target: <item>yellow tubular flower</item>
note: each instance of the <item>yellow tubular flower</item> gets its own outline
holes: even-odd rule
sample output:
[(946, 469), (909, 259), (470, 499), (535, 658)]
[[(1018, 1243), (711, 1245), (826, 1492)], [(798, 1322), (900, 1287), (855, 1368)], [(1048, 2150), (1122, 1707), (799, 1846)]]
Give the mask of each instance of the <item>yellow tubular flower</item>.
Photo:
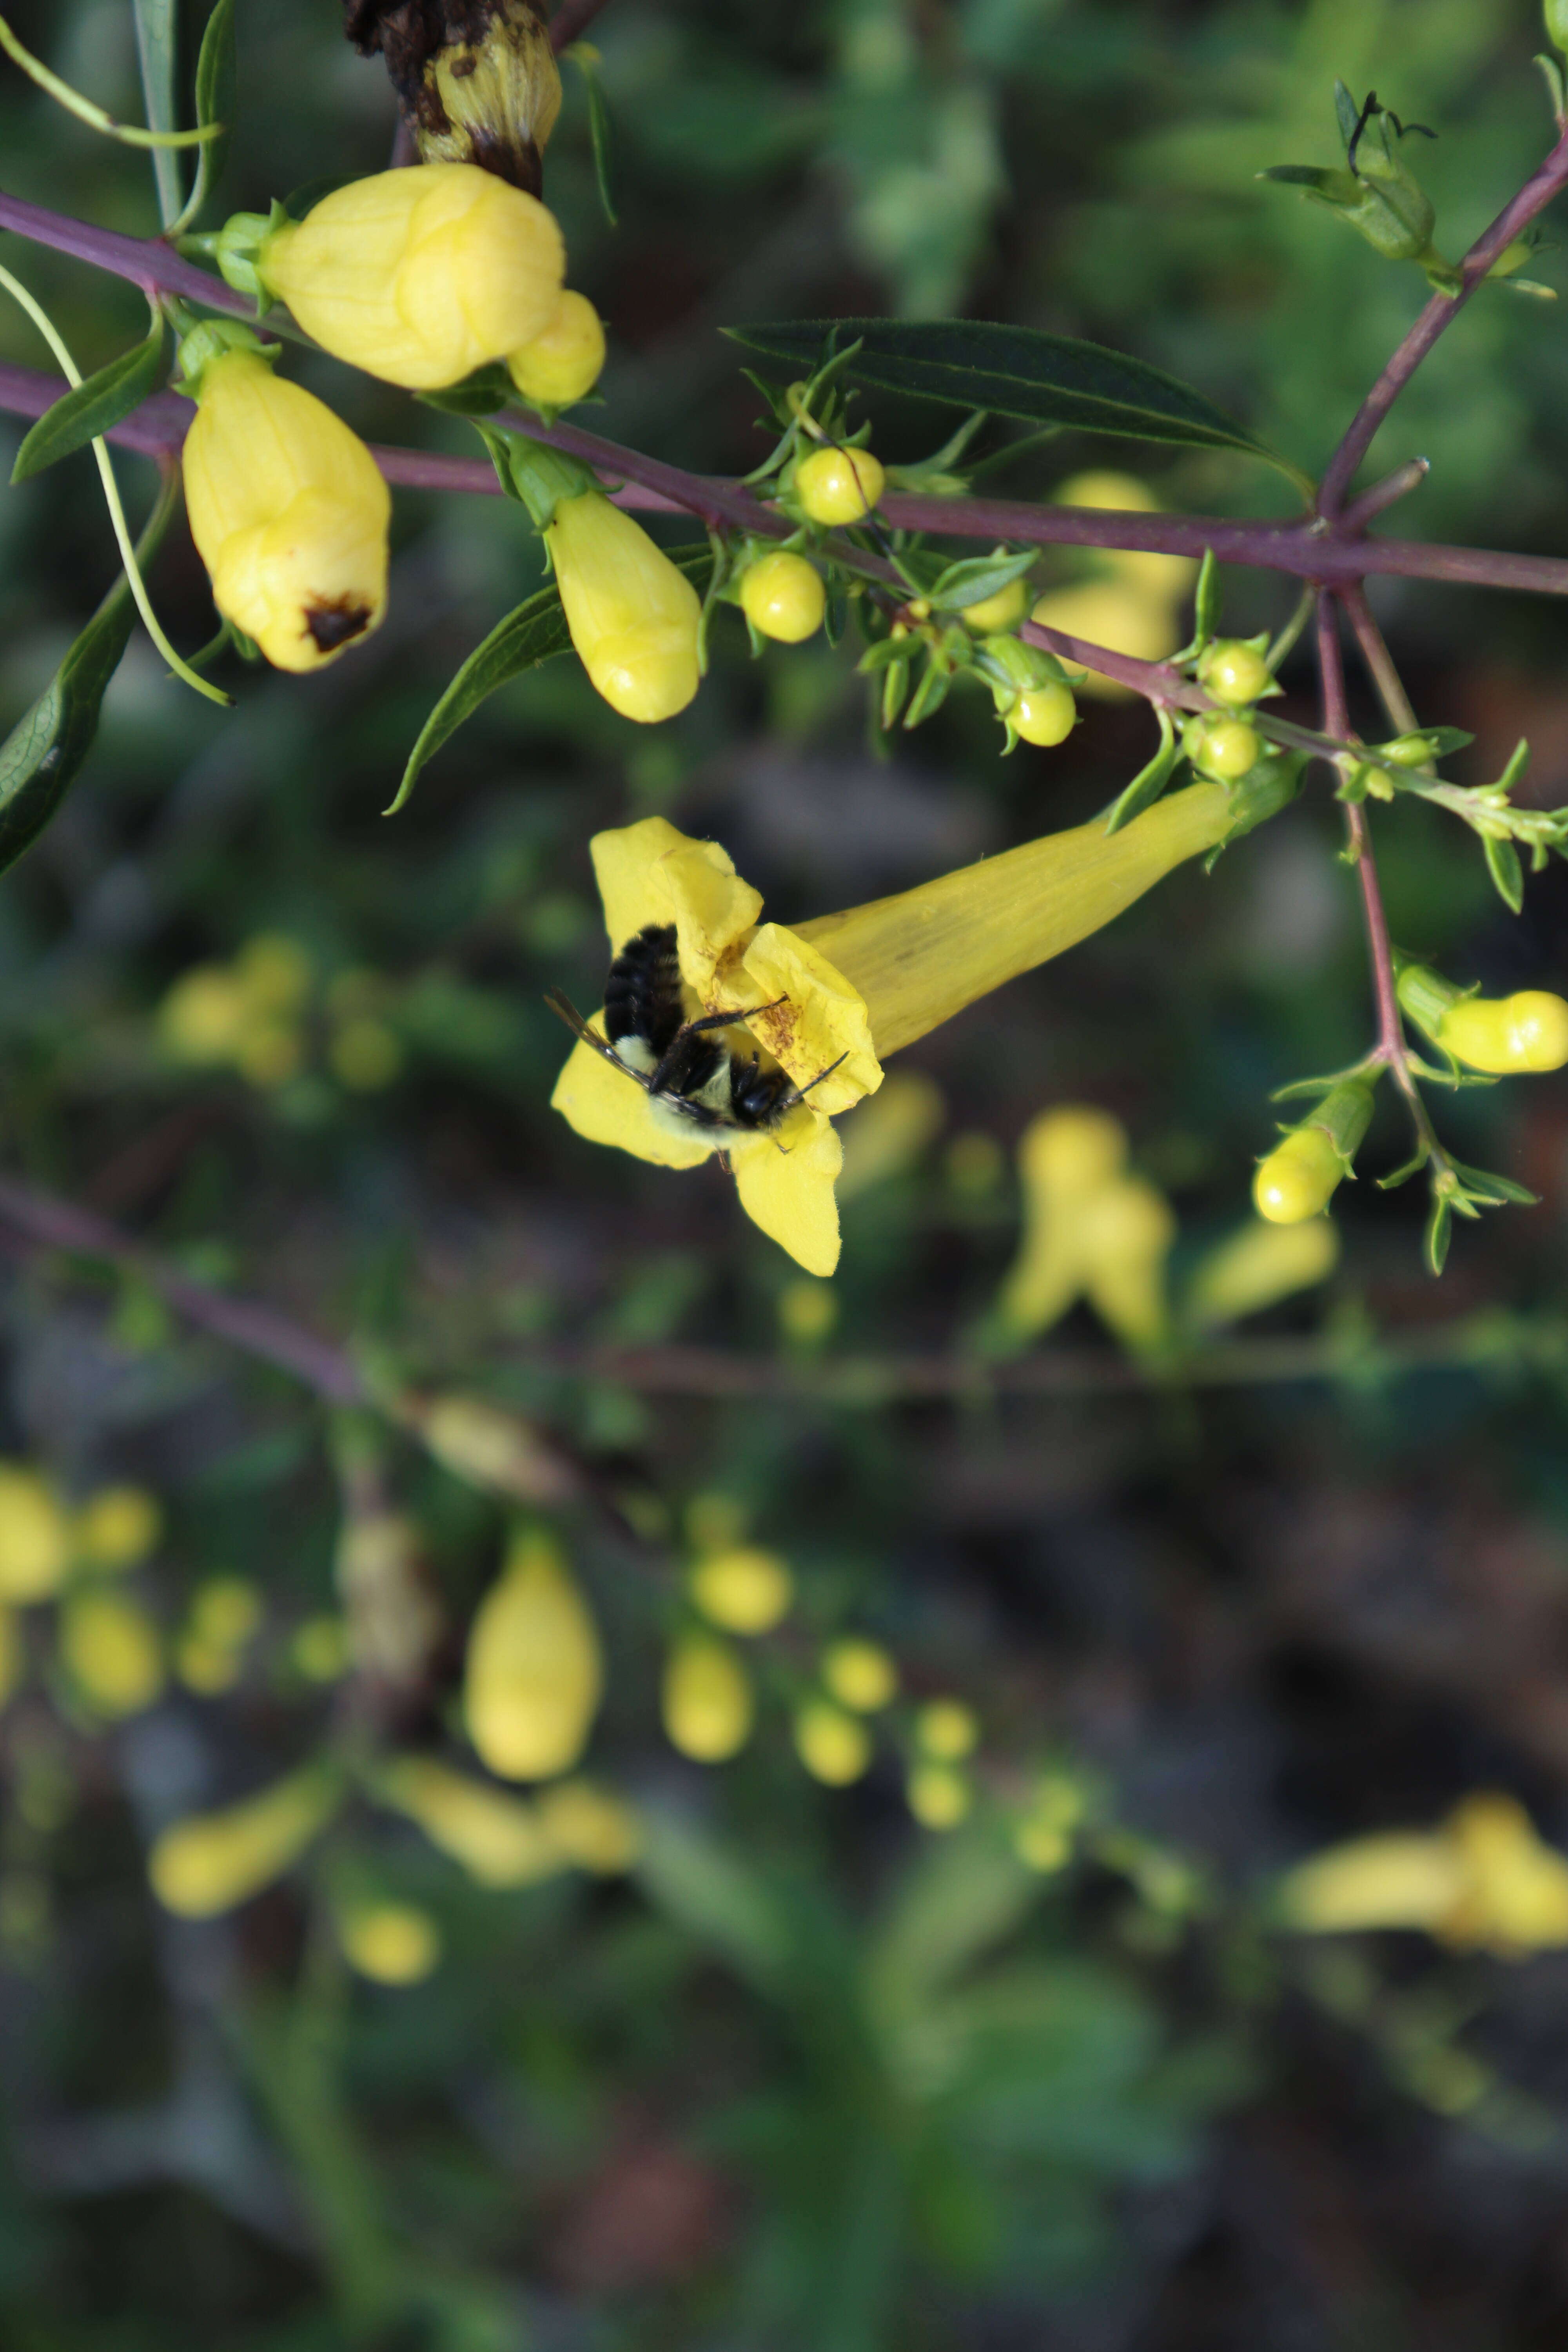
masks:
[(1140, 1350), (1159, 1347), (1168, 1335), (1169, 1318), (1165, 1286), (1165, 1265), (1177, 1234), (1176, 1218), (1162, 1194), (1145, 1180), (1130, 1176), (1095, 1199), (1085, 1211), (1080, 1232), (1085, 1291), (1097, 1314), (1125, 1347)]
[(980, 1727), (973, 1711), (963, 1701), (949, 1698), (929, 1701), (918, 1713), (915, 1728), (917, 1743), (928, 1757), (945, 1762), (956, 1762), (969, 1756), (979, 1743)]
[(744, 1664), (729, 1644), (709, 1635), (693, 1633), (681, 1638), (669, 1654), (662, 1684), (661, 1710), (666, 1735), (678, 1750), (693, 1760), (714, 1764), (730, 1759), (748, 1743), (754, 1721), (754, 1696)]
[(559, 1872), (564, 1860), (558, 1842), (546, 1832), (539, 1806), (458, 1772), (434, 1759), (407, 1757), (387, 1767), (377, 1781), (376, 1793), (382, 1801), (416, 1822), (433, 1844), (460, 1864), (478, 1884), (490, 1888), (510, 1888), (536, 1883)]
[(1267, 1309), (1286, 1297), (1325, 1280), (1336, 1267), (1342, 1248), (1337, 1229), (1325, 1214), (1285, 1225), (1254, 1218), (1207, 1254), (1195, 1267), (1184, 1300), (1185, 1318), (1197, 1329), (1214, 1329)]
[(1280, 1887), (1279, 1910), (1283, 1924), (1300, 1932), (1331, 1933), (1396, 1927), (1417, 1928), (1459, 1948), (1486, 1948), (1505, 1958), (1568, 1945), (1568, 1860), (1540, 1840), (1525, 1811), (1511, 1796), (1482, 1791), (1465, 1800), (1436, 1832), (1382, 1832), (1326, 1851), (1294, 1868)]
[(592, 304), (578, 292), (563, 289), (545, 330), (523, 348), (510, 354), (507, 364), (512, 382), (526, 399), (543, 407), (563, 408), (584, 399), (595, 386), (605, 360), (605, 341), (603, 326)]
[(562, 289), (565, 255), (558, 225), (539, 200), (468, 163), (449, 163), (388, 171), (330, 194), (300, 223), (284, 222), (267, 237), (257, 257), (256, 270), (268, 293), (287, 304), (300, 326), (334, 356), (386, 381), (419, 391), (454, 385), (480, 367), (521, 351), (549, 330)]
[(595, 1622), (555, 1543), (542, 1533), (529, 1533), (514, 1543), (504, 1569), (476, 1615), (468, 1647), (463, 1706), (469, 1737), (484, 1763), (500, 1777), (515, 1780), (546, 1779), (566, 1771), (576, 1762), (588, 1738), (603, 1690), (603, 1664)]
[(162, 1833), (154, 1843), (148, 1865), (154, 1894), (166, 1908), (186, 1917), (211, 1917), (246, 1902), (282, 1874), (310, 1846), (337, 1807), (342, 1787), (333, 1772), (312, 1766), (280, 1781), (253, 1798), (219, 1811), (190, 1817)]
[(1546, 992), (1526, 990), (1503, 1000), (1467, 998), (1450, 1006), (1436, 1032), (1437, 1041), (1460, 1061), (1475, 1070), (1499, 1075), (1552, 1072), (1568, 1064), (1568, 1002)]
[(318, 668), (380, 625), (385, 610), (391, 496), (365, 446), (321, 401), (281, 379), (258, 353), (236, 349), (211, 360), (199, 379), (197, 415), (184, 445), (183, 469), (192, 536), (208, 572), (217, 610), (254, 641), (272, 665), (296, 673)]
[(840, 1243), (834, 1186), (843, 1150), (830, 1120), (881, 1085), (881, 1056), (914, 1042), (987, 992), (1098, 930), (1181, 862), (1214, 847), (1230, 830), (1235, 810), (1225, 789), (1208, 783), (1169, 795), (1112, 836), (1099, 821), (1036, 842), (890, 898), (790, 928), (759, 921), (763, 901), (717, 845), (690, 840), (660, 817), (595, 836), (591, 845), (613, 953), (649, 924), (674, 926), (691, 1014), (735, 1009), (737, 1045), (770, 1055), (807, 1095), (773, 1132), (696, 1129), (654, 1104), (629, 1076), (579, 1042), (559, 1077), (552, 1102), (579, 1134), (667, 1168), (693, 1168), (722, 1148), (746, 1213), (812, 1275), (832, 1275)]
[(918, 1765), (909, 1775), (905, 1794), (911, 1814), (922, 1827), (934, 1832), (946, 1832), (958, 1826), (968, 1814), (973, 1805), (973, 1787), (963, 1775), (944, 1763)]
[(1321, 1216), (1346, 1171), (1331, 1138), (1319, 1127), (1303, 1127), (1288, 1135), (1258, 1165), (1254, 1181), (1254, 1200), (1260, 1217), (1273, 1224), (1290, 1225)]
[(596, 690), (622, 715), (644, 724), (673, 717), (694, 698), (699, 681), (700, 602), (690, 583), (633, 519), (595, 491), (560, 501), (545, 535), (573, 643)]

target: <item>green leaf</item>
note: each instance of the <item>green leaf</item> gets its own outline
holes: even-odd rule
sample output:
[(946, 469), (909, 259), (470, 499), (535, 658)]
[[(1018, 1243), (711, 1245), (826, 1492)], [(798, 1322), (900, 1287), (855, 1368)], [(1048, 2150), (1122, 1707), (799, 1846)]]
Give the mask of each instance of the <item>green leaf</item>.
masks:
[[(500, 687), (571, 648), (571, 638), (557, 587), (552, 582), (509, 614), (464, 662), (428, 717), (411, 752), (396, 794), (385, 814), (396, 814), (405, 803), (423, 768), (451, 735)], [(708, 543), (669, 550), (671, 560), (700, 593), (705, 586), (714, 560)]]
[(1451, 1238), (1452, 1209), (1449, 1198), (1435, 1193), (1425, 1237), (1424, 1251), (1426, 1264), (1434, 1277), (1443, 1274)]
[(55, 403), (27, 431), (18, 451), (10, 478), (14, 485), (26, 481), (110, 431), (158, 387), (164, 373), (165, 320), (159, 311), (142, 342), (123, 352)]
[(1514, 1205), (1539, 1206), (1540, 1196), (1509, 1177), (1455, 1161), (1450, 1163), (1468, 1197), (1488, 1206)]
[(1026, 575), (1037, 561), (1037, 551), (1031, 549), (1007, 556), (963, 559), (949, 564), (924, 593), (934, 609), (944, 612), (961, 612), (984, 601)]
[(1043, 1882), (1018, 1861), (1008, 1843), (989, 1825), (980, 1823), (924, 1850), (902, 1877), (867, 1954), (867, 1982), (876, 2014), (903, 2017), (962, 1979), (981, 1956), (1011, 1936), (1038, 1901)]
[(469, 418), (490, 415), (504, 408), (515, 396), (515, 389), (504, 366), (494, 362), (479, 370), (455, 385), (417, 394), (420, 404), (445, 413)]
[(195, 176), (190, 194), (175, 226), (179, 229), (197, 221), (220, 174), (228, 133), (232, 131), (237, 95), (236, 13), (237, 0), (216, 0), (202, 36), (195, 84), (197, 127), (222, 123), (224, 134), (203, 142), (198, 149)]
[(1286, 465), (1199, 394), (1149, 364), (1099, 346), (1023, 327), (985, 321), (858, 319), (751, 324), (723, 330), (733, 341), (804, 373), (823, 360), (830, 336), (858, 338), (861, 347), (847, 371), (858, 383), (880, 390), (973, 408), (1033, 424), (1202, 447), (1229, 449)]
[(611, 226), (616, 226), (618, 218), (615, 199), (612, 163), (612, 128), (610, 115), (599, 72), (599, 53), (590, 43), (574, 42), (563, 53), (577, 64), (584, 79), (588, 101), (591, 142), (601, 205)]
[[(103, 697), (128, 644), (136, 615), (129, 583), (122, 574), (68, 651), (49, 687), (0, 745), (0, 872), (15, 863), (47, 826), (84, 761), (96, 735)], [(177, 477), (171, 473), (137, 544), (138, 560), (144, 569), (155, 553), (178, 499)]]
[(1523, 902), (1523, 873), (1518, 852), (1511, 841), (1488, 835), (1481, 837), (1489, 874), (1499, 894), (1509, 908), (1516, 915), (1521, 912)]
[(767, 1994), (778, 1991), (795, 1944), (788, 1911), (768, 1883), (753, 1871), (750, 1859), (696, 1824), (661, 1809), (649, 1807), (644, 1814), (644, 1845), (636, 1874), (649, 1901), (700, 1943), (726, 1961), (742, 1979)]
[[(156, 132), (178, 129), (178, 72), (180, 0), (132, 0), (147, 125)], [(151, 151), (162, 224), (168, 226), (181, 213), (183, 190), (178, 151), (162, 148)]]

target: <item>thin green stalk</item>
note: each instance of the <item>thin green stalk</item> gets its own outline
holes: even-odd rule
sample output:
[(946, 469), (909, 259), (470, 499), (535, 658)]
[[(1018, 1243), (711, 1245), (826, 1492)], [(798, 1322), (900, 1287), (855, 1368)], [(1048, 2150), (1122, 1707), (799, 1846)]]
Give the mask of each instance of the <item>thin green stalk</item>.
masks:
[(5, 18), (0, 16), (0, 47), (38, 88), (87, 126), (127, 144), (144, 149), (184, 148), (200, 144), (220, 134), (222, 125), (211, 124), (189, 131), (160, 131), (118, 123), (104, 110), (58, 78), (21, 43)]

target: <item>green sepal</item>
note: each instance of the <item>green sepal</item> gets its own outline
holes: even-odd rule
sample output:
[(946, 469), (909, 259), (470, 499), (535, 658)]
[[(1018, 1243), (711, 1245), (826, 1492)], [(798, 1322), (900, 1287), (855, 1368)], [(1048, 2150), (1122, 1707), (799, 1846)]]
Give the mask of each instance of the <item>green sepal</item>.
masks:
[(994, 690), (1004, 689), (1009, 699), (1053, 682), (1077, 686), (1087, 673), (1068, 667), (1058, 656), (1009, 632), (1000, 632), (965, 648), (966, 663), (992, 683)]
[(1433, 1277), (1440, 1277), (1445, 1268), (1451, 1238), (1453, 1204), (1448, 1197), (1433, 1189), (1431, 1210), (1424, 1236), (1424, 1258)]
[(1189, 644), (1169, 658), (1173, 667), (1184, 667), (1196, 659), (1217, 632), (1221, 609), (1221, 595), (1218, 567), (1212, 548), (1205, 548), (1194, 592), (1194, 635)]
[(1463, 991), (1421, 962), (1396, 961), (1396, 994), (1403, 1012), (1435, 1044), (1440, 1044), (1440, 1031), (1445, 1018), (1453, 1006), (1479, 994), (1479, 983)]
[(900, 639), (888, 636), (877, 639), (867, 648), (857, 664), (858, 673), (864, 675), (873, 675), (895, 665), (906, 665), (912, 662), (921, 648), (922, 639), (911, 634)]
[(1149, 762), (1110, 805), (1105, 817), (1105, 833), (1113, 835), (1158, 800), (1164, 792), (1182, 757), (1171, 712), (1162, 705), (1156, 712), (1162, 741)]
[(206, 319), (180, 338), (176, 352), (176, 371), (172, 388), (193, 399), (200, 400), (203, 373), (215, 361), (232, 352), (246, 352), (274, 366), (281, 353), (279, 344), (265, 342), (245, 323), (232, 319)]
[(502, 461), (495, 445), (500, 445), (507, 470), (502, 484), (528, 510), (537, 529), (543, 532), (552, 520), (558, 503), (591, 493), (603, 494), (597, 478), (584, 465), (526, 436), (490, 428), (481, 428), (499, 474)]
[(1560, 127), (1568, 114), (1568, 86), (1565, 82), (1563, 65), (1558, 58), (1545, 54), (1537, 54), (1533, 60), (1545, 80), (1553, 114)]
[(500, 362), (491, 362), (455, 385), (417, 394), (420, 404), (444, 413), (464, 417), (488, 416), (506, 407), (517, 395), (507, 369)]
[(13, 486), (27, 480), (111, 429), (156, 389), (163, 375), (166, 322), (162, 310), (156, 310), (145, 339), (61, 396), (27, 431), (19, 447), (10, 478)]
[(905, 731), (913, 730), (942, 706), (950, 689), (952, 672), (936, 659), (931, 659), (915, 689), (902, 721)]
[(219, 134), (200, 143), (196, 150), (196, 167), (191, 193), (178, 216), (164, 232), (169, 238), (179, 236), (199, 217), (220, 174), (228, 133), (233, 128), (237, 91), (236, 20), (237, 0), (216, 0), (202, 36), (194, 83), (197, 128), (222, 125)]
[(896, 723), (910, 690), (910, 663), (902, 661), (886, 667), (883, 672), (879, 706), (880, 727), (884, 731), (890, 730)]
[(273, 234), (290, 218), (284, 204), (274, 198), (268, 213), (239, 213), (229, 216), (221, 229), (211, 236), (188, 239), (184, 242), (210, 254), (226, 283), (256, 302), (259, 313), (271, 301), (261, 275), (265, 247)]
[(953, 470), (973, 439), (986, 422), (990, 412), (983, 408), (974, 410), (934, 453), (925, 459), (887, 467), (887, 482), (892, 488), (925, 495), (962, 495), (968, 486), (966, 478)]
[(1032, 569), (1037, 559), (1033, 549), (1007, 556), (963, 559), (946, 565), (924, 593), (935, 610), (942, 612), (962, 612), (983, 602), (1025, 576)]
[(1487, 1171), (1455, 1161), (1450, 1163), (1470, 1202), (1484, 1206), (1519, 1205), (1531, 1206), (1540, 1205), (1540, 1197), (1515, 1181), (1494, 1171)]

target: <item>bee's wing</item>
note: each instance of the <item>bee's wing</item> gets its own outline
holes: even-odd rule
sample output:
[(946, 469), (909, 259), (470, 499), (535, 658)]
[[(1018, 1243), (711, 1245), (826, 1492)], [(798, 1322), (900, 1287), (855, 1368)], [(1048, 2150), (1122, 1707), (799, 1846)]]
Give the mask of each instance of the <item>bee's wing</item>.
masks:
[(650, 1081), (624, 1061), (605, 1037), (596, 1032), (561, 992), (552, 991), (546, 993), (543, 1001), (574, 1033), (581, 1042), (586, 1045), (647, 1091)]

